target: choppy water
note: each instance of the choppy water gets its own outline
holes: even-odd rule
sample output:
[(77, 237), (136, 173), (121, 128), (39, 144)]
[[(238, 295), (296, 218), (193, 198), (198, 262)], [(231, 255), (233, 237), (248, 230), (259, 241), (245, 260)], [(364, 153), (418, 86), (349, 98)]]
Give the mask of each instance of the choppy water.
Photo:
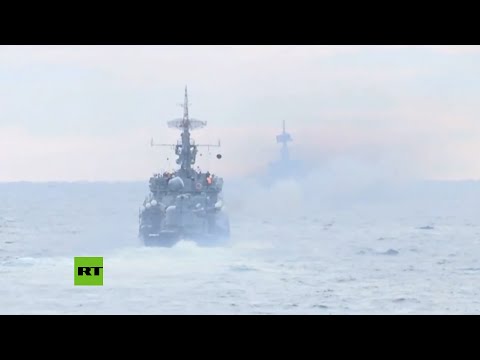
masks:
[[(143, 183), (98, 184), (0, 184), (0, 314), (328, 314), (431, 314), (471, 314), (480, 312), (480, 221), (475, 215), (478, 211), (462, 212), (461, 204), (455, 208), (426, 207), (421, 211), (398, 210), (394, 205), (379, 208), (347, 207), (334, 211), (302, 205), (302, 201), (292, 191), (281, 191), (282, 196), (272, 210), (259, 196), (253, 209), (232, 192), (230, 200), (233, 241), (224, 248), (201, 248), (185, 240), (171, 249), (143, 247), (136, 238), (138, 207), (147, 192)], [(104, 287), (73, 287), (73, 256), (104, 256)]]

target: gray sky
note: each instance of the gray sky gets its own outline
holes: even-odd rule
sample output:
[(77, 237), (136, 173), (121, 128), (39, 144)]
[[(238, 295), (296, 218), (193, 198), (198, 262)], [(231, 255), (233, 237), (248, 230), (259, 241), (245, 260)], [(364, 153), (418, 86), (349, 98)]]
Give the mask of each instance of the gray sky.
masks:
[(319, 168), (331, 161), (353, 162), (395, 176), (435, 179), (480, 179), (480, 163), (477, 159), (480, 148), (480, 47), (476, 46), (0, 46), (0, 181), (95, 180), (145, 180), (153, 173), (168, 167), (167, 152), (148, 146), (152, 135), (158, 142), (175, 142), (179, 133), (166, 127), (166, 121), (180, 117), (184, 86), (188, 84), (192, 117), (208, 121), (208, 128), (193, 133), (196, 142), (214, 142), (221, 138), (223, 161), (204, 156), (199, 162), (202, 168), (209, 167), (225, 176), (245, 175), (262, 168), (279, 154), (275, 138), (284, 119), (294, 139), (292, 154), (310, 160)]

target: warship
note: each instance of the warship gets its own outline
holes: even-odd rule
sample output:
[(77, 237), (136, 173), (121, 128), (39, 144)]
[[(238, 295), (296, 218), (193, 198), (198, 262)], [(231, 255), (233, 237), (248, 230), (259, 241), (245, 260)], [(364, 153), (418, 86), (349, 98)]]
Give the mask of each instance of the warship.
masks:
[(300, 161), (291, 159), (288, 146), (288, 142), (292, 142), (293, 140), (292, 136), (286, 132), (285, 125), (285, 121), (283, 121), (283, 129), (282, 133), (276, 136), (277, 143), (282, 144), (280, 152), (280, 159), (276, 161), (269, 164), (267, 172), (266, 181), (269, 185), (277, 180), (288, 179), (293, 179), (301, 177), (305, 175), (305, 170)]
[[(207, 122), (194, 119), (189, 117), (187, 87), (185, 87), (185, 96), (183, 106), (183, 118), (172, 120), (167, 122), (169, 128), (181, 129), (181, 139), (175, 144), (156, 144), (151, 139), (151, 146), (167, 146), (173, 148), (177, 157), (176, 164), (180, 166), (177, 170), (160, 174), (154, 174), (149, 181), (150, 192), (139, 210), (139, 237), (146, 246), (155, 246), (170, 247), (182, 239), (194, 241), (200, 245), (218, 245), (229, 239), (230, 233), (229, 217), (223, 202), (223, 178), (215, 175), (208, 171), (204, 172), (194, 168), (199, 147), (220, 147), (220, 141), (215, 145), (197, 145), (191, 137), (191, 131), (205, 127)], [(221, 159), (222, 155), (217, 153), (216, 158)]]

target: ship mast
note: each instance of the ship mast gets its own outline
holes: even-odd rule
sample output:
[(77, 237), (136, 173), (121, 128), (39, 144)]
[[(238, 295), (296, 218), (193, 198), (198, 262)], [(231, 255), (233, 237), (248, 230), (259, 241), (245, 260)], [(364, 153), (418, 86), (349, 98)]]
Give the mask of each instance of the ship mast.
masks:
[(290, 134), (285, 132), (285, 121), (283, 121), (283, 132), (279, 135), (276, 136), (277, 143), (282, 143), (281, 156), (281, 160), (285, 162), (289, 161), (289, 153), (287, 145), (288, 141), (292, 141), (292, 138)]
[[(190, 138), (190, 132), (189, 132), (191, 124), (190, 123), (188, 107), (188, 91), (186, 85), (185, 90), (185, 96), (183, 106), (184, 112), (181, 126), (182, 130), (181, 139), (181, 146), (177, 145), (176, 149), (176, 153), (179, 157), (177, 161), (177, 164), (181, 165), (181, 169), (188, 171), (191, 169), (191, 165), (195, 163), (197, 149), (195, 145), (191, 143)], [(204, 122), (198, 126), (202, 127), (206, 126), (206, 122)], [(175, 127), (175, 124), (171, 124)]]
[(202, 128), (206, 126), (207, 122), (189, 118), (188, 99), (188, 93), (187, 86), (185, 86), (185, 92), (184, 103), (179, 105), (183, 107), (183, 118), (168, 121), (168, 127), (182, 130), (181, 137), (181, 141), (176, 145), (158, 144), (154, 144), (152, 138), (151, 146), (175, 146), (175, 153), (178, 157), (176, 163), (180, 166), (180, 170), (184, 172), (188, 175), (192, 170), (192, 165), (194, 165), (196, 160), (197, 149), (199, 146), (214, 147), (220, 147), (220, 142), (216, 145), (195, 145), (190, 136), (190, 131), (198, 128)]

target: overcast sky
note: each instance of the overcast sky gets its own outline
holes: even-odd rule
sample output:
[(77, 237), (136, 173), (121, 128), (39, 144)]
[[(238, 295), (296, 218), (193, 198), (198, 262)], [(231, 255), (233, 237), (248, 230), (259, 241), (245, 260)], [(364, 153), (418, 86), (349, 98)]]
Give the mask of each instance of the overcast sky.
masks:
[(263, 168), (280, 154), (275, 139), (284, 119), (293, 138), (292, 155), (310, 161), (319, 169), (327, 162), (347, 160), (399, 176), (434, 179), (480, 179), (480, 47), (476, 46), (0, 46), (0, 181), (146, 180), (152, 173), (168, 168), (168, 150), (150, 147), (150, 137), (159, 142), (175, 142), (180, 134), (166, 127), (166, 121), (182, 116), (182, 110), (177, 104), (183, 101), (184, 86), (188, 85), (192, 117), (208, 122), (208, 128), (193, 133), (196, 143), (222, 141), (223, 160), (202, 156), (199, 164), (225, 176), (243, 175)]

